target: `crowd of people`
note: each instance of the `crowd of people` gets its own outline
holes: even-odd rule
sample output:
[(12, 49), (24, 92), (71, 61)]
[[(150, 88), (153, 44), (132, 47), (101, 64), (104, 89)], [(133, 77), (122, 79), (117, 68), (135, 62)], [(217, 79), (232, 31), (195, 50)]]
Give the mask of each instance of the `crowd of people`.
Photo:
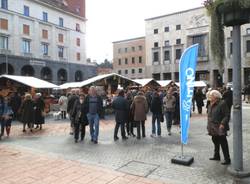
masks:
[(42, 124), (46, 123), (45, 122), (45, 111), (44, 113), (45, 104), (41, 93), (36, 93), (33, 100), (31, 94), (27, 93), (22, 97), (17, 93), (12, 93), (11, 95), (4, 97), (0, 96), (0, 121), (1, 127), (0, 140), (4, 136), (6, 131), (6, 136), (9, 137), (11, 128), (11, 125), (13, 120), (17, 120), (23, 123), (23, 132), (26, 132), (27, 127), (32, 132), (34, 128), (37, 129), (42, 129)]
[[(151, 129), (151, 138), (162, 136), (162, 122), (165, 122), (166, 130), (169, 136), (171, 136), (172, 125), (180, 126), (180, 108), (179, 89), (175, 86), (171, 86), (164, 90), (155, 89), (146, 91), (140, 90), (118, 90), (117, 95), (112, 99), (111, 104), (115, 114), (115, 124), (113, 137), (114, 141), (119, 140), (118, 131), (121, 130), (121, 139), (125, 141), (129, 137), (136, 137), (138, 140), (146, 137), (145, 123), (149, 110), (152, 114)], [(210, 89), (209, 90), (198, 88), (194, 91), (192, 111), (194, 111), (196, 105), (199, 114), (202, 114), (205, 98), (206, 102), (208, 121), (207, 128), (214, 144), (214, 156), (209, 160), (220, 160), (220, 156), (219, 151), (221, 146), (225, 160), (222, 164), (229, 164), (231, 163), (226, 135), (229, 128), (229, 122), (232, 103), (232, 91), (230, 88)], [(99, 121), (103, 113), (103, 98), (97, 92), (96, 87), (91, 86), (87, 94), (81, 93), (80, 90), (72, 90), (67, 96), (64, 94), (59, 98), (58, 102), (62, 119), (66, 119), (68, 113), (70, 121), (70, 134), (73, 135), (76, 144), (79, 140), (83, 141), (85, 137), (86, 126), (89, 126), (91, 140), (94, 144), (98, 144), (99, 130)], [(10, 134), (11, 122), (16, 119), (23, 123), (23, 133), (27, 128), (32, 132), (35, 126), (36, 129), (42, 129), (42, 126), (45, 122), (45, 114), (44, 112), (45, 104), (41, 93), (37, 93), (32, 100), (32, 95), (26, 93), (23, 99), (16, 93), (9, 97), (0, 98), (0, 111), (1, 133), (1, 139), (6, 131), (7, 138)], [(136, 127), (136, 134), (133, 132)]]

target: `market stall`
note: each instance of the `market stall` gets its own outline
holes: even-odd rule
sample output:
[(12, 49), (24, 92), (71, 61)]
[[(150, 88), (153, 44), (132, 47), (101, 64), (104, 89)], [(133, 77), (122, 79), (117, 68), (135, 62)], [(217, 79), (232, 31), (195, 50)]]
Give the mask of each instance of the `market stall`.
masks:
[(156, 89), (162, 86), (155, 80), (151, 78), (146, 78), (144, 79), (138, 79), (132, 80), (135, 82), (139, 84), (141, 86), (139, 87), (146, 88)]

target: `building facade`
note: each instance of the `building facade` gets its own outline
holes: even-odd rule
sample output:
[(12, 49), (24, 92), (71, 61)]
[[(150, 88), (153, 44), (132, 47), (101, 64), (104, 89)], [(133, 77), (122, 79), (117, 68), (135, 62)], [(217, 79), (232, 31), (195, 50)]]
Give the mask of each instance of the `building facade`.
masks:
[[(186, 48), (195, 43), (199, 43), (198, 61), (197, 64), (196, 80), (203, 80), (213, 86), (218, 86), (224, 83), (232, 82), (232, 41), (231, 34), (232, 28), (225, 28), (225, 55), (224, 68), (221, 68), (219, 64), (215, 60), (211, 52), (210, 43), (210, 31), (211, 25), (210, 18), (207, 14), (206, 9), (203, 7), (196, 8), (171, 14), (150, 18), (145, 20), (146, 24), (146, 71), (147, 77), (152, 77), (158, 80), (173, 80), (177, 82), (179, 81), (179, 62), (181, 55)], [(250, 52), (250, 26), (245, 24), (242, 28), (242, 79), (244, 79), (242, 82), (243, 85), (250, 83), (250, 60), (249, 56)]]
[(85, 43), (86, 33), (85, 0), (0, 0), (0, 74), (7, 73), (17, 75), (25, 75), (34, 76), (58, 84), (71, 81), (80, 81), (95, 75), (96, 73), (96, 67), (86, 62)]
[(138, 37), (140, 38), (136, 38), (125, 40), (113, 42), (113, 70), (114, 72), (132, 79), (136, 79), (145, 78), (146, 74), (145, 69), (146, 64), (145, 51), (145, 37)]

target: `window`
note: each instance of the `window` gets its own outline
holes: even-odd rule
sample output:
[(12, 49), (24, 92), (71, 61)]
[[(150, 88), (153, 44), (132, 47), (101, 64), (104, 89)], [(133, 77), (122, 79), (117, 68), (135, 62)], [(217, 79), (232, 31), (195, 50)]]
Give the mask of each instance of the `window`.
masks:
[(250, 35), (250, 28), (247, 28), (246, 30), (246, 34), (249, 35)]
[(154, 34), (158, 34), (158, 29), (154, 29)]
[(158, 42), (154, 42), (154, 46), (155, 48), (159, 47)]
[(64, 26), (64, 22), (63, 18), (60, 17), (59, 20), (59, 26), (62, 27)]
[(176, 25), (176, 30), (181, 30), (181, 25)]
[(140, 67), (139, 69), (139, 73), (142, 73), (142, 69)]
[(23, 28), (23, 34), (28, 35), (30, 35), (30, 29), (29, 25), (25, 25), (24, 23)]
[(64, 41), (63, 34), (58, 34), (58, 41), (61, 43), (65, 42)]
[(48, 30), (42, 30), (42, 38), (44, 39), (48, 39)]
[(165, 51), (164, 52), (164, 61), (166, 61), (170, 60), (170, 52), (171, 51), (167, 50)]
[(80, 24), (76, 23), (76, 31), (79, 32), (80, 32)]
[(232, 37), (233, 33), (233, 31), (230, 31), (230, 37)]
[(233, 44), (234, 43), (230, 42), (230, 56), (233, 52)]
[(153, 62), (158, 62), (159, 60), (159, 53), (158, 52), (154, 52), (153, 55)]
[(121, 65), (121, 59), (118, 60), (118, 65)]
[(31, 41), (29, 40), (23, 39), (22, 43), (22, 47), (23, 51), (22, 49), (23, 53), (30, 53), (30, 45)]
[(8, 0), (2, 0), (1, 3), (1, 8), (6, 9), (8, 9)]
[(121, 53), (121, 48), (119, 48), (118, 51), (118, 53)]
[(246, 43), (246, 52), (249, 53), (250, 51), (250, 40), (247, 40)]
[(121, 70), (118, 70), (118, 74), (121, 74)]
[(125, 48), (125, 53), (129, 52), (128, 51), (128, 48)]
[(169, 40), (166, 40), (164, 43), (165, 46), (169, 46), (170, 45), (169, 42), (170, 44)]
[(125, 74), (128, 74), (128, 70), (125, 70)]
[(195, 35), (197, 36), (193, 36), (193, 44), (199, 43), (197, 44), (199, 44), (198, 53), (198, 57), (203, 57), (207, 56), (206, 49), (206, 44), (205, 46), (206, 42), (205, 44), (206, 35)]
[(48, 13), (47, 12), (43, 12), (43, 21), (48, 22)]
[(125, 59), (125, 63), (127, 66), (128, 62), (128, 59), (126, 57)]
[(3, 49), (8, 50), (8, 37), (6, 36), (0, 36), (0, 49)]
[(8, 30), (8, 20), (6, 19), (0, 19), (0, 29), (4, 30)]
[(132, 57), (132, 64), (135, 64), (135, 59), (136, 58)]
[(58, 56), (59, 58), (63, 58), (64, 54), (64, 47), (58, 47)]
[(132, 69), (131, 72), (133, 75), (135, 73), (135, 69)]
[(41, 45), (42, 53), (44, 56), (48, 56), (48, 44), (46, 43), (42, 43)]
[(169, 32), (169, 27), (165, 27), (164, 30), (165, 32)]
[(142, 58), (143, 57), (139, 56), (139, 63), (142, 63)]
[(176, 49), (175, 55), (176, 53), (175, 58), (177, 60), (179, 60), (181, 57), (181, 49)]
[(76, 45), (79, 46), (80, 46), (80, 38), (77, 38), (76, 41)]
[(133, 52), (135, 51), (135, 47), (133, 47), (131, 48)]
[(181, 44), (181, 39), (176, 39), (176, 44), (178, 44), (176, 45)]
[(22, 13), (26, 16), (29, 16), (29, 7), (24, 5), (24, 10), (23, 8), (24, 12)]
[(81, 59), (80, 55), (79, 51), (76, 55), (77, 61), (80, 61), (80, 57)]
[(140, 46), (138, 47), (141, 52), (142, 50), (142, 46)]

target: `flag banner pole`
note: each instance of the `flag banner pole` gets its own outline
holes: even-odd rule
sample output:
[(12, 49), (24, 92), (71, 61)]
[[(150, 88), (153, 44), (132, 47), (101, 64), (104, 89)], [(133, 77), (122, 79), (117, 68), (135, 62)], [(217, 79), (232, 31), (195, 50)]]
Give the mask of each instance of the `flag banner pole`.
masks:
[(185, 50), (182, 55), (179, 64), (179, 69), (180, 91), (180, 115), (181, 137), (181, 155), (178, 155), (171, 159), (171, 162), (176, 164), (187, 165), (187, 166), (192, 164), (194, 160), (195, 159), (191, 156), (184, 155), (184, 144), (186, 145), (188, 141), (188, 133), (190, 122), (190, 113), (192, 101), (194, 90), (195, 75), (196, 69), (197, 60), (199, 44), (194, 44)]

